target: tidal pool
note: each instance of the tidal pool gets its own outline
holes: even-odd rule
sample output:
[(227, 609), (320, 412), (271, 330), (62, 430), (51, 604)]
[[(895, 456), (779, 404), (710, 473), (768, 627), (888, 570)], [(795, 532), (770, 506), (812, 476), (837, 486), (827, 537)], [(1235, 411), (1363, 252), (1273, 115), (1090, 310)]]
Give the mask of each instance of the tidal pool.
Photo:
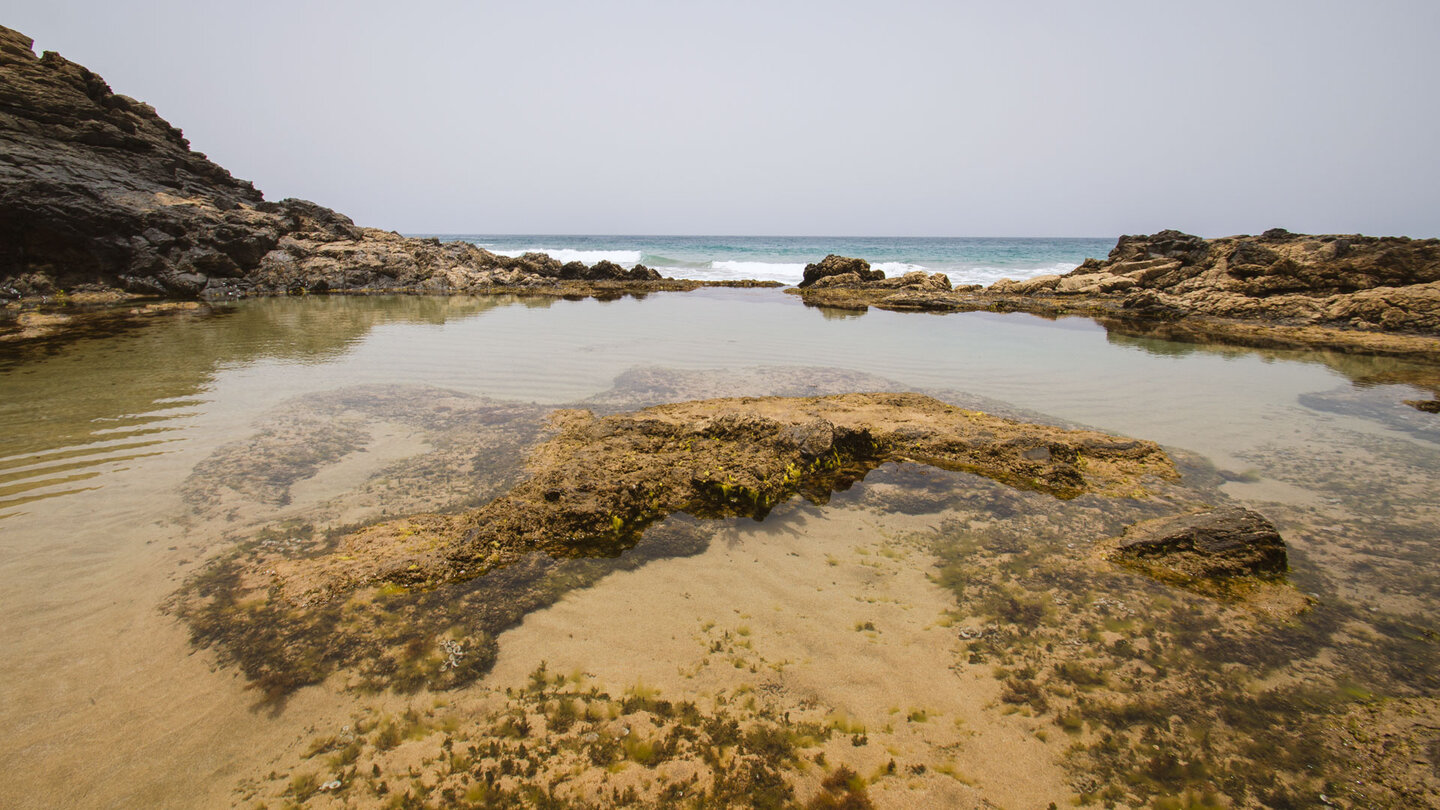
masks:
[[(600, 302), (499, 297), (270, 299), (149, 316), (63, 341), (0, 348), (0, 708), (4, 806), (613, 806), (802, 806), (951, 807), (1420, 806), (1440, 802), (1440, 642), (1434, 617), (1440, 607), (1440, 418), (1403, 404), (1430, 395), (1403, 383), (1405, 364), (1360, 357), (1208, 348), (1110, 334), (1090, 320), (975, 313), (934, 315), (815, 310), (776, 290), (706, 290)], [(183, 599), (232, 554), (306, 554), (340, 528), (421, 512), (452, 512), (485, 504), (525, 477), (524, 459), (558, 406), (614, 413), (666, 402), (740, 395), (809, 396), (854, 391), (919, 391), (965, 408), (1160, 442), (1184, 473), (1176, 487), (1138, 499), (1087, 495), (1069, 501), (919, 464), (886, 464), (822, 505), (793, 498), (763, 520), (674, 518), (661, 527), (686, 541), (646, 540), (619, 557), (535, 562), (446, 599), (397, 605), (382, 637), (397, 650), (392, 668), (351, 666), (316, 632), (314, 660), (339, 661), (320, 683), (266, 690), (219, 626), (198, 626)], [(1224, 501), (1255, 508), (1278, 524), (1290, 548), (1291, 582), (1313, 605), (1285, 620), (1154, 582), (1094, 558), (1092, 544), (1164, 509)], [(458, 630), (451, 648), (406, 649), (408, 635), (442, 620)], [(466, 679), (435, 679), (403, 662), (427, 660)]]

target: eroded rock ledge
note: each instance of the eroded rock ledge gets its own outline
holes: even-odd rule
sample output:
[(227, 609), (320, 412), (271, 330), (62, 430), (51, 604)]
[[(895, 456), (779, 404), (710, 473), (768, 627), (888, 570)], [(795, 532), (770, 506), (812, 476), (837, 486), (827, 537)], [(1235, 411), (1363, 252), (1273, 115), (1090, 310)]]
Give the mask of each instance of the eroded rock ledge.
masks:
[(1194, 314), (1302, 325), (1325, 325), (1375, 331), (1433, 334), (1440, 329), (1440, 240), (1350, 235), (1308, 236), (1273, 228), (1258, 237), (1242, 236), (1208, 240), (1171, 230), (1149, 236), (1122, 236), (1105, 261), (1089, 260), (1065, 276), (996, 283), (987, 292), (993, 295), (1112, 296), (1127, 313), (1166, 318)]
[[(1263, 348), (1314, 348), (1440, 361), (1440, 240), (1358, 236), (1306, 236), (1275, 229), (1258, 236), (1241, 236), (1210, 240), (1170, 230), (1147, 236), (1122, 236), (1105, 261), (1089, 259), (1068, 274), (950, 289), (949, 281), (915, 272), (900, 279), (866, 280), (838, 271), (792, 291), (810, 305), (862, 310), (870, 306), (892, 310), (1025, 312), (1048, 317), (1079, 315), (1094, 317), (1114, 332), (1193, 342), (1219, 342)], [(831, 256), (830, 267), (839, 268), (851, 260)]]
[(412, 518), (363, 530), (340, 541), (343, 559), (302, 562), (277, 570), (283, 593), (296, 604), (327, 600), (361, 585), (385, 582), (416, 588), (473, 577), (536, 550), (555, 556), (606, 555), (633, 543), (646, 527), (678, 511), (702, 517), (765, 516), (775, 505), (797, 494), (819, 503), (886, 461), (909, 461), (982, 475), (1018, 487), (1070, 498), (1086, 492), (1119, 494), (1141, 490), (1143, 475), (1175, 476), (1170, 460), (1155, 443), (1016, 422), (956, 408), (918, 394), (849, 394), (816, 398), (746, 398), (694, 401), (597, 419), (587, 411), (559, 411), (553, 418), (559, 433), (531, 456), (529, 479), (481, 509), (462, 516)]
[(50, 51), (37, 58), (28, 37), (0, 25), (0, 299), (35, 299), (62, 295), (72, 300), (112, 300), (134, 295), (176, 298), (215, 298), (301, 292), (465, 292), (520, 291), (580, 295), (628, 290), (694, 289), (701, 283), (668, 280), (643, 265), (626, 269), (609, 262), (564, 264), (542, 254), (502, 257), (467, 243), (403, 237), (396, 233), (356, 226), (348, 216), (298, 198), (269, 202), (250, 182), (238, 179), (190, 147), (181, 130), (162, 119), (150, 105), (113, 92), (99, 75)]
[[(912, 462), (984, 476), (1012, 487), (1043, 492), (1065, 500), (1085, 493), (1138, 498), (1179, 477), (1171, 460), (1156, 444), (1094, 432), (1022, 423), (954, 407), (920, 394), (871, 394), (800, 398), (743, 398), (691, 401), (598, 418), (587, 411), (557, 411), (552, 420), (557, 432), (530, 455), (527, 479), (479, 509), (456, 515), (416, 515), (323, 539), (308, 531), (260, 540), (215, 563), (177, 594), (174, 607), (190, 624), (197, 644), (214, 646), (268, 692), (277, 694), (325, 678), (337, 668), (354, 669), (367, 684), (400, 688), (461, 683), (484, 672), (493, 656), (493, 635), (565, 590), (603, 576), (585, 562), (596, 558), (659, 556), (696, 553), (708, 544), (708, 529), (694, 518), (763, 517), (776, 505), (797, 495), (821, 504), (885, 462)], [(452, 663), (436, 653), (462, 644), (468, 652)]]

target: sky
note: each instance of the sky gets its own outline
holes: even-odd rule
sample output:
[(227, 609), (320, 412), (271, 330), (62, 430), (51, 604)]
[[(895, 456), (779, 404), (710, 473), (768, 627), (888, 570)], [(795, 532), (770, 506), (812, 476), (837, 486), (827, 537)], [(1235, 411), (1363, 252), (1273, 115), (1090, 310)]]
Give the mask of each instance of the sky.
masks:
[(297, 196), (335, 208), (360, 223), (409, 233), (1110, 236), (1172, 228), (1213, 237), (1283, 227), (1297, 232), (1440, 236), (1440, 3), (1435, 0), (1131, 2), (1061, 0), (914, 2), (585, 1), (435, 2), (0, 0), (0, 22), (102, 75), (115, 91), (149, 102), (200, 150), (274, 199)]

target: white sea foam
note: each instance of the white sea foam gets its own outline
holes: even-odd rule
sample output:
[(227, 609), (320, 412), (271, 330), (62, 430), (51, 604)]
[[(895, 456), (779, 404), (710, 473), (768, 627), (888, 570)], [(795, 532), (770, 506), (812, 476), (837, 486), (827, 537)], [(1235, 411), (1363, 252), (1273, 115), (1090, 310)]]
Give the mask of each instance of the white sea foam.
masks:
[(879, 270), (884, 272), (887, 278), (891, 278), (901, 276), (906, 273), (919, 271), (928, 273), (932, 271), (928, 267), (921, 265), (902, 262), (882, 262), (878, 263), (871, 263), (872, 270)]
[(988, 266), (957, 268), (945, 271), (954, 286), (976, 284), (988, 286), (1002, 279), (1023, 280), (1044, 275), (1058, 275), (1067, 273), (1075, 269), (1076, 264), (1062, 262), (1044, 266), (1027, 268), (1019, 267), (1000, 267)]
[[(748, 279), (776, 281), (792, 285), (801, 283), (806, 263), (800, 262), (731, 260), (725, 259), (688, 261), (657, 254), (647, 254), (640, 250), (604, 249), (590, 250), (536, 246), (523, 248), (491, 249), (495, 253), (508, 256), (519, 256), (527, 252), (544, 253), (563, 263), (577, 260), (590, 266), (604, 259), (627, 268), (645, 262), (665, 276), (676, 278), (721, 281)], [(1077, 265), (1066, 262), (1037, 266), (971, 266), (941, 262), (922, 264), (900, 261), (871, 262), (872, 268), (883, 271), (889, 279), (914, 271), (945, 273), (954, 285), (978, 284), (987, 286), (1004, 278), (1021, 280), (1048, 274), (1065, 274)]]
[(688, 277), (709, 280), (735, 280), (741, 279), (772, 280), (797, 285), (803, 278), (805, 263), (779, 263), (723, 260), (711, 262), (707, 275), (706, 270), (690, 270)]
[(495, 254), (507, 256), (517, 257), (529, 252), (544, 253), (563, 263), (578, 261), (590, 265), (603, 261), (609, 261), (627, 268), (631, 267), (641, 262), (642, 252), (637, 250), (581, 250), (561, 248), (526, 247), (522, 249), (492, 250)]

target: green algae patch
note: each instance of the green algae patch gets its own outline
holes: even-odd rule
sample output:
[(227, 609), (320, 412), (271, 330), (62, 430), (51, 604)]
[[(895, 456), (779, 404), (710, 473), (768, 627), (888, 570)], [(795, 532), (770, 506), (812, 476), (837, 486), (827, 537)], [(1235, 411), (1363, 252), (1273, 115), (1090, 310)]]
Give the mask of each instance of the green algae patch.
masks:
[[(1149, 478), (1174, 480), (1176, 468), (1156, 444), (1097, 433), (1027, 424), (960, 409), (916, 394), (852, 394), (817, 398), (744, 398), (694, 401), (599, 418), (586, 411), (558, 411), (551, 420), (558, 433), (535, 450), (529, 461), (530, 477), (482, 508), (454, 517), (412, 517), (381, 524), (341, 539), (334, 555), (298, 560), (278, 574), (278, 584), (292, 603), (313, 603), (344, 594), (361, 584), (389, 581), (416, 588), (471, 579), (537, 550), (556, 557), (615, 555), (634, 544), (646, 527), (678, 511), (706, 518), (764, 517), (772, 507), (797, 495), (819, 504), (885, 462), (906, 461), (973, 473), (1016, 487), (1069, 499), (1084, 493), (1121, 494), (1145, 491)], [(416, 524), (424, 522), (426, 539), (415, 541)]]
[[(1000, 706), (1065, 736), (1063, 763), (1080, 806), (1207, 807), (1429, 806), (1440, 783), (1417, 770), (1435, 712), (1433, 698), (1413, 696), (1432, 690), (1440, 646), (1418, 625), (1380, 633), (1383, 617), (1337, 601), (1308, 599), (1280, 580), (1249, 576), (1220, 579), (1219, 590), (1191, 587), (1201, 576), (1182, 582), (1132, 565), (1112, 565), (1113, 540), (1121, 528), (1161, 520), (1154, 502), (1091, 501), (1092, 510), (1058, 510), (1032, 495), (1014, 519), (976, 532), (964, 511), (917, 538), (940, 560), (936, 581), (953, 593), (962, 660), (987, 669), (1000, 685)], [(1185, 516), (1206, 505), (1209, 493), (1178, 488), (1158, 497)], [(1355, 780), (1364, 771), (1384, 778)]]
[[(264, 793), (299, 799), (320, 789), (321, 779), (312, 769), (319, 765), (346, 800), (364, 806), (393, 802), (395, 806), (600, 808), (622, 806), (649, 807), (870, 808), (864, 780), (844, 764), (828, 772), (811, 801), (802, 805), (804, 774), (833, 733), (814, 718), (766, 706), (740, 707), (739, 694), (720, 693), (699, 701), (670, 699), (640, 686), (613, 695), (590, 678), (551, 673), (543, 663), (530, 675), (527, 687), (507, 690), (498, 704), (456, 725), (440, 710), (407, 710), (399, 716), (366, 711), (353, 718), (340, 734), (316, 739), (296, 777), (272, 774)], [(398, 749), (406, 742), (414, 743), (408, 756)]]
[[(221, 663), (237, 667), (261, 694), (261, 703), (279, 704), (293, 691), (345, 671), (348, 685), (361, 691), (443, 689), (466, 685), (488, 672), (496, 659), (496, 635), (518, 624), (527, 613), (553, 604), (571, 590), (588, 586), (615, 571), (635, 568), (655, 559), (692, 555), (707, 548), (710, 534), (692, 520), (680, 516), (651, 528), (623, 558), (556, 558), (534, 552), (484, 577), (410, 589), (388, 581), (357, 586), (341, 598), (301, 605), (279, 598), (271, 586), (276, 570), (301, 559), (324, 559), (342, 566), (346, 561), (334, 552), (336, 539), (315, 532), (307, 525), (287, 533), (287, 543), (249, 542), (207, 566), (170, 599), (168, 608), (189, 624), (192, 644), (215, 651)], [(433, 541), (434, 535), (420, 530), (408, 536), (418, 546)]]
[(1097, 553), (1103, 558), (1166, 583), (1204, 595), (1242, 604), (1277, 618), (1290, 618), (1309, 608), (1311, 600), (1285, 579), (1289, 569), (1286, 545), (1274, 524), (1257, 512), (1234, 506), (1225, 506), (1136, 522), (1126, 527), (1122, 536), (1097, 542)]
[(455, 515), (424, 514), (394, 519), (333, 536), (302, 538), (285, 545), (249, 543), (189, 581), (172, 602), (197, 644), (216, 649), (222, 661), (234, 663), (272, 699), (344, 668), (365, 687), (411, 690), (464, 685), (485, 672), (494, 660), (494, 635), (535, 610), (621, 566), (703, 550), (709, 537), (693, 518), (763, 518), (777, 505), (798, 496), (820, 505), (886, 462), (914, 462), (983, 476), (1013, 488), (1069, 500), (1087, 493), (1132, 496), (1178, 476), (1171, 459), (1155, 444), (1093, 432), (1029, 424), (957, 408), (923, 395), (886, 393), (806, 398), (733, 398), (672, 404), (598, 418), (587, 411), (558, 411), (551, 417), (555, 435), (532, 451), (526, 479), (479, 509)]

